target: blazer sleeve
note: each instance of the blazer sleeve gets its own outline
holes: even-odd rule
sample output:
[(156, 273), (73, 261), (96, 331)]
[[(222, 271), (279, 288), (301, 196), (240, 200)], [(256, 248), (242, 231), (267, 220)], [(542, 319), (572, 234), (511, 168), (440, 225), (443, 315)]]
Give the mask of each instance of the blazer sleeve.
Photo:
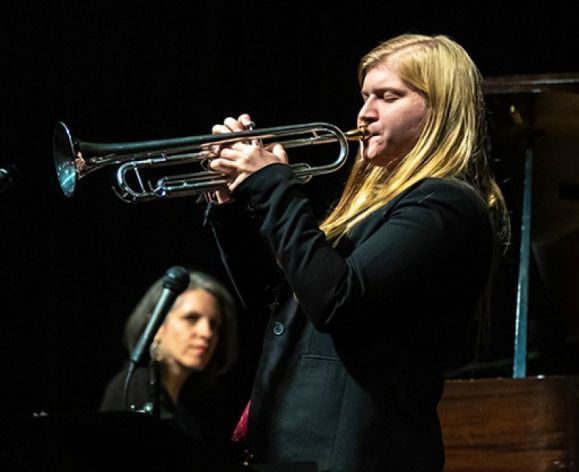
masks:
[(222, 263), (240, 302), (245, 310), (249, 312), (260, 312), (273, 302), (283, 280), (266, 242), (259, 234), (257, 226), (252, 213), (246, 214), (237, 201), (220, 205), (212, 205), (207, 212), (207, 219), (219, 252)]
[[(388, 307), (397, 298), (437, 296), (444, 298), (459, 290), (463, 280), (468, 280), (468, 286), (475, 286), (471, 299), (480, 296), (488, 273), (492, 242), (488, 213), (482, 200), (468, 185), (455, 183), (442, 179), (429, 179), (412, 188), (379, 211), (378, 222), (373, 230), (355, 243), (353, 251), (344, 255), (334, 248), (319, 228), (309, 203), (291, 169), (287, 165), (275, 164), (262, 169), (243, 182), (234, 193), (257, 217), (261, 232), (267, 239), (278, 263), (302, 309), (317, 329), (325, 331), (354, 313), (372, 316), (375, 307)], [(358, 225), (365, 226), (369, 218), (375, 219), (377, 215), (372, 215)]]

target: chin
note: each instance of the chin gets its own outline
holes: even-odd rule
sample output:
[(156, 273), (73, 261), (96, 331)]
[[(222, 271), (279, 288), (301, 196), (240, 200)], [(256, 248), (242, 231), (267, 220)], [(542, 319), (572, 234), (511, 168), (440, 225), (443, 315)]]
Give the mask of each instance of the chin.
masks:
[(368, 162), (375, 162), (382, 159), (383, 153), (384, 155), (384, 150), (382, 149), (377, 149), (373, 146), (361, 150), (363, 151), (361, 153), (363, 159)]
[(394, 162), (398, 161), (400, 158), (396, 156), (392, 156), (392, 155), (388, 153), (382, 152), (383, 153), (378, 153), (363, 155), (363, 159), (370, 164), (377, 167), (388, 167)]
[(208, 363), (204, 360), (194, 359), (195, 360), (191, 359), (190, 360), (182, 363), (183, 366), (187, 369), (193, 371), (200, 371), (204, 369)]

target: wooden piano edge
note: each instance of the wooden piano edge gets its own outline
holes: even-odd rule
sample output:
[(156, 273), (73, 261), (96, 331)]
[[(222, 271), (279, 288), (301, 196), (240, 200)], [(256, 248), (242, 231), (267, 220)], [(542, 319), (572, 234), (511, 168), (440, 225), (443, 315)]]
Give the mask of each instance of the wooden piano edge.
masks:
[(439, 409), (446, 450), (446, 472), (518, 472), (577, 471), (579, 466), (579, 376), (538, 377), (454, 380), (447, 381)]

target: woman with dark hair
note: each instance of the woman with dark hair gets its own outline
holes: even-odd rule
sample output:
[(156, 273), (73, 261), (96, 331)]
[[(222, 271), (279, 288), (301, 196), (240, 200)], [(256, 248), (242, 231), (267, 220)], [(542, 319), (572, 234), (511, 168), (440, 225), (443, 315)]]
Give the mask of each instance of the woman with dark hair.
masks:
[[(224, 414), (228, 409), (221, 403), (224, 393), (220, 385), (222, 374), (226, 373), (236, 359), (237, 341), (237, 328), (235, 304), (228, 290), (207, 273), (189, 271), (190, 281), (188, 286), (178, 297), (155, 336), (150, 348), (150, 364), (137, 368), (128, 387), (127, 405), (123, 394), (127, 368), (121, 370), (107, 386), (100, 407), (100, 411), (131, 410), (152, 410), (154, 405), (161, 419), (173, 422), (187, 433), (201, 440), (211, 442), (226, 442), (232, 428)], [(160, 278), (148, 290), (132, 312), (125, 326), (124, 341), (129, 354), (133, 350), (146, 326), (152, 311), (160, 297), (164, 281)]]

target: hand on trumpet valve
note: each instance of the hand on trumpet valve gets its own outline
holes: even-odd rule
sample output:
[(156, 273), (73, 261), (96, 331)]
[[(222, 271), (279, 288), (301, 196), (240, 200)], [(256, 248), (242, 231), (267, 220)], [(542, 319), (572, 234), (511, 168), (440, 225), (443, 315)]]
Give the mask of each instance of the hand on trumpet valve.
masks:
[[(224, 174), (230, 178), (227, 190), (232, 191), (248, 177), (265, 166), (276, 163), (288, 163), (287, 155), (281, 144), (272, 144), (264, 147), (259, 140), (245, 140), (232, 143), (212, 150), (217, 156), (210, 161), (209, 165), (210, 169)], [(242, 114), (236, 119), (230, 117), (225, 119), (222, 125), (215, 125), (212, 129), (213, 134), (222, 134), (250, 130), (254, 124), (248, 114)], [(221, 198), (227, 196), (222, 194)]]

